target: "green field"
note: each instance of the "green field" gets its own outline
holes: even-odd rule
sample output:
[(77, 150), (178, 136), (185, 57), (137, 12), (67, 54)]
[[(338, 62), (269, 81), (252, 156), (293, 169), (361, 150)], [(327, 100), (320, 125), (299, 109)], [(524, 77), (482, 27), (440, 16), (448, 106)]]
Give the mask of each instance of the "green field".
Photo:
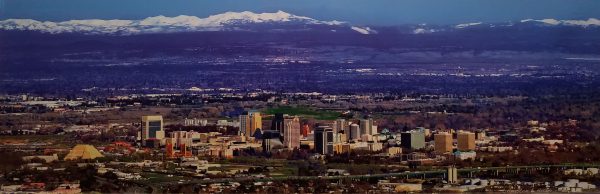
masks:
[(331, 111), (317, 110), (306, 107), (295, 107), (285, 106), (281, 106), (279, 107), (269, 108), (265, 110), (265, 114), (271, 114), (280, 113), (304, 117), (310, 117), (319, 120), (334, 120), (338, 118), (341, 114), (338, 112)]

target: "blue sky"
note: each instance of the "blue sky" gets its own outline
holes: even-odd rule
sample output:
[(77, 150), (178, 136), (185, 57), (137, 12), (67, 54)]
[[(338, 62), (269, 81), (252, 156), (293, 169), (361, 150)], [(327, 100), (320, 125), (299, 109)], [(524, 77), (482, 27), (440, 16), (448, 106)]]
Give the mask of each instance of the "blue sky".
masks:
[(412, 23), (445, 24), (451, 24), (480, 21), (485, 22), (499, 22), (520, 20), (528, 18), (539, 19), (547, 18), (564, 19), (577, 19), (600, 18), (600, 0), (301, 0), (153, 0), (0, 0), (0, 19), (17, 18), (24, 18), (40, 20), (59, 21), (74, 19), (139, 19), (159, 15), (171, 16), (184, 15), (191, 15), (202, 17), (227, 11), (273, 12), (279, 10), (323, 20), (337, 20), (346, 21), (357, 24), (374, 25), (392, 25)]

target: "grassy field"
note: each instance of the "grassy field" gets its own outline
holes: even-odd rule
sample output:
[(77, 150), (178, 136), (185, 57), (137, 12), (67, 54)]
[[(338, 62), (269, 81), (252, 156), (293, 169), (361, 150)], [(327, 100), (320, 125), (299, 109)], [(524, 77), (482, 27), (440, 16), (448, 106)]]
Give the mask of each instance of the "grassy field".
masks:
[(5, 144), (17, 144), (38, 143), (46, 143), (50, 144), (54, 146), (63, 146), (70, 147), (71, 145), (70, 141), (67, 138), (67, 136), (61, 135), (21, 135), (17, 136), (0, 136), (0, 145)]
[(318, 120), (334, 120), (338, 118), (341, 114), (339, 112), (329, 111), (317, 110), (306, 107), (295, 107), (285, 106), (281, 106), (279, 107), (269, 108), (265, 110), (265, 114), (271, 114), (280, 113), (304, 117), (311, 117)]

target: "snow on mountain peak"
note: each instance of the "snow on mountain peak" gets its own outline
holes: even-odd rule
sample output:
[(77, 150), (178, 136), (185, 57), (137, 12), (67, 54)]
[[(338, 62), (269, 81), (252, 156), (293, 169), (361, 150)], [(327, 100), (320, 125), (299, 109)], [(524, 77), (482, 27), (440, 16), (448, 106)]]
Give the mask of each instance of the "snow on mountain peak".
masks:
[(554, 26), (558, 25), (577, 26), (585, 27), (592, 26), (600, 26), (600, 20), (595, 18), (590, 18), (586, 20), (561, 20), (553, 19), (547, 18), (549, 19), (534, 20), (536, 19), (529, 19), (521, 20), (522, 23), (531, 22), (537, 22), (542, 23), (546, 25), (550, 25)]
[(331, 25), (342, 25), (346, 22), (335, 21), (322, 21), (307, 17), (294, 15), (283, 11), (279, 11), (271, 13), (255, 13), (248, 11), (243, 12), (227, 12), (209, 16), (205, 18), (201, 18), (194, 16), (181, 15), (173, 17), (169, 17), (161, 15), (150, 17), (140, 20), (102, 20), (98, 19), (76, 20), (72, 20), (60, 22), (40, 21), (28, 19), (8, 19), (0, 22), (0, 30), (24, 30), (39, 31), (49, 33), (53, 33), (76, 32), (90, 34), (112, 34), (116, 33), (125, 34), (152, 33), (161, 32), (184, 31), (204, 31), (219, 30), (226, 25), (259, 23), (278, 22), (289, 22), (293, 21), (308, 24)]
[(460, 28), (458, 29), (463, 28), (464, 28), (472, 26), (474, 26), (482, 24), (482, 22), (472, 22), (474, 23), (470, 23), (460, 24), (456, 25), (455, 28)]
[(352, 26), (351, 29), (362, 34), (377, 34), (377, 31), (374, 30), (369, 27), (360, 27)]

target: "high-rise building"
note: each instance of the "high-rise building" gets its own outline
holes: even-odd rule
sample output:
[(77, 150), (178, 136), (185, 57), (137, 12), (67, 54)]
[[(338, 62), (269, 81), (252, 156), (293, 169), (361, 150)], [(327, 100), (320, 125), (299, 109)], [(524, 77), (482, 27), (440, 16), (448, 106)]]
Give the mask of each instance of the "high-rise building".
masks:
[(355, 124), (351, 124), (350, 126), (350, 130), (348, 131), (350, 131), (349, 136), (349, 140), (356, 140), (360, 139), (361, 133), (360, 134), (360, 129), (359, 125)]
[(162, 116), (158, 115), (154, 115), (156, 116), (142, 116), (141, 131), (141, 139), (144, 145), (146, 145), (146, 141), (151, 140), (157, 140), (159, 141), (165, 138), (165, 133), (163, 129), (163, 120)]
[(285, 121), (284, 114), (282, 113), (276, 113), (273, 118), (271, 123), (271, 127), (270, 130), (272, 130), (279, 131), (282, 135), (284, 132), (284, 119)]
[(294, 117), (292, 118), (284, 119), (284, 134), (284, 142), (283, 142), (286, 147), (290, 149), (297, 148), (299, 148), (300, 144), (300, 122), (298, 117)]
[(335, 122), (334, 129), (334, 133), (340, 133), (340, 132), (342, 133), (347, 130), (348, 126), (348, 124), (345, 119), (337, 119)]
[(442, 132), (434, 135), (434, 141), (435, 147), (434, 151), (438, 153), (445, 153), (452, 152), (453, 146), (453, 141), (452, 134), (446, 132)]
[(457, 147), (459, 151), (470, 151), (475, 150), (475, 133), (463, 131), (459, 131), (459, 132), (457, 135)]
[(245, 114), (243, 114), (239, 116), (240, 127), (238, 133), (238, 135), (246, 135), (247, 138), (248, 136), (246, 134), (246, 130), (249, 126), (248, 125), (250, 124), (249, 115)]
[(253, 136), (256, 129), (262, 129), (262, 117), (260, 113), (261, 112), (253, 111), (249, 111), (239, 116), (240, 122), (240, 135), (243, 134), (247, 137), (249, 137)]
[(401, 133), (401, 143), (402, 147), (408, 148), (411, 149), (420, 149), (425, 147), (425, 136), (423, 132), (415, 130)]
[(360, 127), (361, 135), (366, 134), (373, 135), (373, 125), (374, 123), (372, 118), (365, 118), (360, 120)]
[(266, 152), (270, 152), (274, 147), (280, 147), (284, 146), (280, 140), (281, 138), (281, 134), (278, 132), (280, 131), (272, 130), (267, 130), (263, 131), (261, 136), (262, 140), (262, 144), (263, 152), (268, 153)]
[(325, 155), (329, 154), (333, 154), (333, 141), (334, 139), (333, 134), (333, 130), (331, 127), (327, 126), (319, 126), (314, 132), (314, 140), (315, 150), (319, 153)]

